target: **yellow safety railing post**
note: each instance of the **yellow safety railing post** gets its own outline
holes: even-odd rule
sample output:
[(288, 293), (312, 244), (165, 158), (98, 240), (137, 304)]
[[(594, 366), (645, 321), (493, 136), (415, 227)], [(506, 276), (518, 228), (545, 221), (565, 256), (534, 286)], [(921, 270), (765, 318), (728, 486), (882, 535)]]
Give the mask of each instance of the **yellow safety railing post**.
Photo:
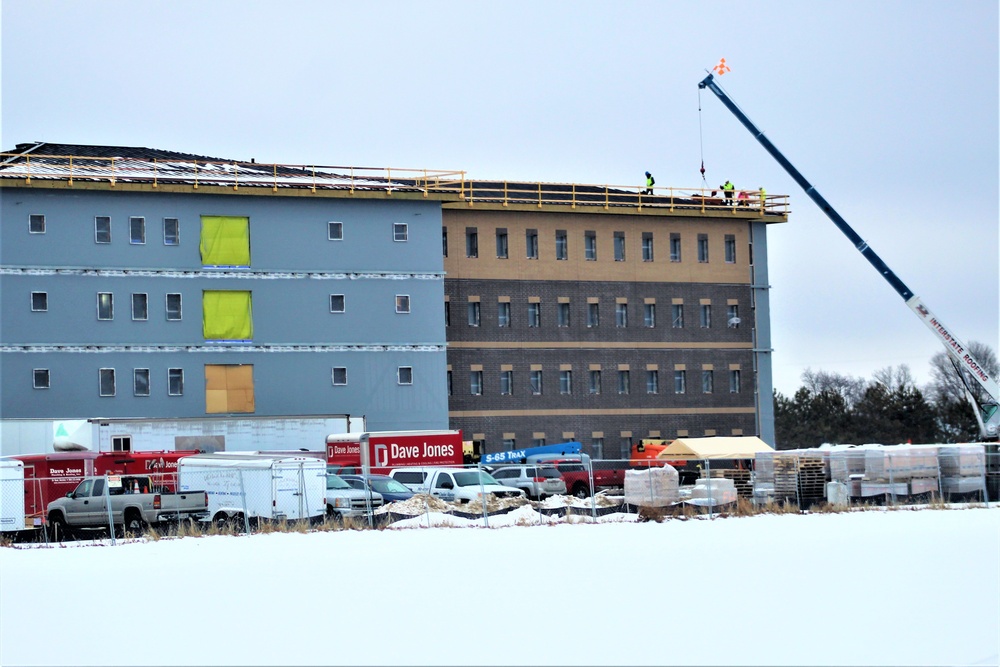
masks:
[(675, 196), (674, 189), (672, 186), (669, 189), (669, 209), (672, 213), (675, 207), (674, 200)]
[(537, 207), (540, 208), (542, 207), (542, 185), (539, 181), (538, 186), (538, 202)]
[(609, 210), (609, 187), (606, 183), (605, 188), (605, 199), (604, 208), (605, 210)]
[[(69, 172), (70, 172), (68, 184), (71, 186), (73, 185), (73, 158), (72, 154), (69, 158)], [(154, 187), (156, 187), (155, 175), (154, 177)]]
[(198, 189), (199, 185), (198, 178), (199, 178), (198, 163), (196, 159), (194, 162), (194, 167), (195, 175), (193, 189)]
[(706, 209), (706, 200), (707, 198), (705, 194), (706, 190), (703, 188), (701, 188), (701, 212), (704, 213)]
[(116, 168), (115, 159), (113, 156), (111, 159), (111, 173), (110, 182), (113, 187), (116, 183), (116, 177), (115, 179), (116, 174), (115, 170)]
[[(277, 166), (275, 162), (272, 166), (273, 166), (273, 177), (272, 192), (277, 192)], [(311, 190), (315, 193), (315, 184)]]
[(153, 158), (154, 166), (154, 174), (153, 187), (156, 188), (158, 187), (158, 158)]
[(238, 163), (234, 162), (233, 164), (234, 178), (234, 182), (233, 189), (238, 191)]
[(387, 196), (391, 196), (391, 169), (386, 167), (386, 177), (387, 181), (386, 194)]
[(426, 168), (423, 171), (424, 180), (423, 185), (423, 197), (426, 198), (428, 197), (428, 193), (429, 181)]
[(576, 208), (575, 186), (575, 182), (572, 186), (571, 204), (571, 208)]
[(353, 165), (350, 169), (350, 189), (349, 191), (352, 196), (355, 191), (355, 185), (354, 168)]
[(509, 203), (508, 196), (508, 182), (504, 180), (503, 189), (503, 207), (507, 207)]

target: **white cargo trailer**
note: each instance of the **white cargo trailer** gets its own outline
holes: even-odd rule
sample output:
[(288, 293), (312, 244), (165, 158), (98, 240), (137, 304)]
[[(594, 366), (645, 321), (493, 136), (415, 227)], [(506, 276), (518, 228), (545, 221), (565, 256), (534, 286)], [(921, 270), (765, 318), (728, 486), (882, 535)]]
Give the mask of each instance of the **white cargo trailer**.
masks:
[(17, 532), (25, 529), (25, 505), (24, 464), (21, 460), (0, 459), (0, 533)]
[(180, 491), (206, 490), (209, 502), (209, 517), (216, 522), (247, 519), (281, 520), (320, 519), (325, 515), (326, 461), (312, 457), (264, 454), (226, 453), (196, 454), (181, 458), (178, 465)]

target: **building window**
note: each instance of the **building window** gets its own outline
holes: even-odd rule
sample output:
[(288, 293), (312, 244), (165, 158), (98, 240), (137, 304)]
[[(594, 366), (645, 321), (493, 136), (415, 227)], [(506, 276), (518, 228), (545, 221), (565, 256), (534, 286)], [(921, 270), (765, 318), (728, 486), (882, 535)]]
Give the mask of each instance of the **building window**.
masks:
[(182, 302), (180, 293), (168, 293), (166, 296), (166, 319), (169, 321), (182, 320)]
[(572, 371), (568, 370), (562, 370), (560, 373), (560, 394), (564, 395), (568, 395), (572, 393)]
[(698, 263), (707, 263), (709, 260), (708, 234), (698, 234), (697, 244), (698, 250)]
[(48, 310), (47, 297), (47, 292), (31, 292), (31, 310), (34, 312), (45, 312)]
[(727, 326), (730, 328), (739, 328), (740, 320), (738, 313), (738, 305), (732, 304), (727, 307)]
[(542, 370), (531, 370), (529, 379), (531, 392), (534, 395), (542, 395)]
[(510, 302), (498, 302), (498, 327), (510, 327)]
[(31, 214), (29, 217), (29, 233), (36, 234), (44, 234), (46, 231), (46, 222), (45, 215), (39, 214)]
[(599, 327), (599, 303), (588, 303), (587, 327)]
[(177, 218), (163, 218), (163, 244), (173, 246), (179, 244), (179, 222)]
[(498, 259), (507, 259), (509, 255), (508, 240), (508, 233), (506, 228), (496, 228), (496, 254)]
[(99, 244), (108, 244), (112, 242), (111, 231), (111, 218), (108, 216), (95, 216), (95, 242)]
[(614, 234), (614, 259), (618, 262), (624, 262), (626, 258), (625, 247), (625, 233), (622, 231), (616, 231)]
[(538, 234), (536, 229), (526, 229), (526, 255), (527, 259), (538, 259), (539, 254), (538, 239)]
[(103, 397), (108, 397), (115, 396), (116, 391), (115, 382), (115, 370), (112, 368), (101, 368), (99, 371), (99, 395)]
[(145, 221), (144, 217), (135, 216), (129, 218), (130, 236), (130, 244), (145, 244)]
[(648, 304), (644, 304), (644, 326), (648, 328), (655, 328), (655, 304), (651, 303), (646, 303)]
[(328, 224), (328, 240), (335, 241), (343, 241), (343, 222), (330, 221)]
[(337, 386), (342, 386), (347, 385), (347, 367), (332, 367), (332, 385)]
[(506, 438), (502, 440), (502, 446), (506, 452), (515, 448), (516, 440), (515, 438)]
[(557, 327), (570, 327), (570, 303), (559, 303), (557, 311)]
[(556, 230), (555, 235), (556, 260), (568, 260), (568, 243), (567, 232), (564, 230)]
[(533, 446), (538, 447), (545, 446), (546, 441), (544, 437), (536, 437), (538, 438), (533, 438), (532, 442)]
[(670, 262), (681, 262), (681, 239), (680, 234), (674, 233), (670, 233)]
[(645, 262), (650, 262), (654, 261), (653, 233), (649, 232), (642, 232), (642, 260)]
[(713, 393), (714, 389), (714, 371), (710, 370), (702, 370), (702, 393)]
[(589, 374), (589, 394), (596, 395), (601, 394), (601, 370), (591, 370)]
[(597, 257), (597, 239), (595, 231), (585, 231), (584, 240), (585, 238), (585, 260), (592, 261), (596, 261)]
[(168, 395), (173, 396), (179, 396), (183, 395), (184, 383), (184, 378), (183, 369), (179, 368), (168, 368)]
[(131, 295), (132, 305), (132, 319), (138, 321), (144, 321), (148, 319), (148, 296), (144, 293), (134, 293)]
[(113, 293), (99, 292), (97, 295), (97, 314), (98, 320), (112, 320), (114, 316), (113, 303)]
[(346, 309), (346, 297), (342, 294), (330, 294), (330, 313), (344, 313)]
[(672, 304), (672, 328), (684, 328), (684, 321), (683, 304)]
[(203, 267), (249, 267), (251, 262), (249, 218), (242, 216), (200, 216), (201, 230), (199, 250)]
[(444, 315), (445, 323), (446, 327), (451, 325), (450, 318), (450, 301), (444, 301)]
[(674, 390), (676, 394), (684, 394), (686, 391), (686, 370), (676, 370), (674, 373)]
[(50, 373), (49, 369), (33, 369), (33, 388), (38, 389), (46, 389), (50, 388)]
[(658, 394), (658, 370), (647, 370), (646, 386), (647, 394)]
[(410, 313), (410, 297), (407, 295), (396, 295), (395, 300), (395, 313), (406, 314)]
[(740, 370), (734, 369), (730, 371), (729, 383), (730, 387), (730, 393), (740, 393), (741, 387)]
[(471, 371), (470, 376), (470, 391), (472, 395), (482, 395), (483, 389), (483, 371)]
[(399, 366), (397, 372), (397, 383), (400, 385), (412, 385), (413, 375), (412, 367), (406, 366)]
[(701, 304), (700, 311), (700, 324), (701, 328), (711, 328), (711, 304)]
[(528, 327), (533, 328), (540, 327), (540, 303), (536, 302), (528, 303)]
[(393, 223), (393, 238), (394, 242), (404, 242), (408, 241), (408, 223)]
[(447, 227), (442, 227), (442, 247), (443, 257), (448, 257), (448, 232)]
[(150, 373), (149, 369), (137, 368), (134, 371), (134, 396), (150, 396)]
[(604, 439), (601, 437), (596, 437), (592, 439), (592, 459), (602, 459), (603, 455)]
[(470, 258), (478, 258), (478, 233), (477, 228), (466, 228), (466, 255)]
[(467, 305), (468, 325), (474, 327), (480, 326), (480, 302), (469, 302)]
[(616, 303), (615, 320), (616, 318), (616, 327), (621, 328), (626, 328), (628, 325), (628, 318), (627, 303)]
[(453, 396), (453, 372), (449, 369), (446, 374), (447, 384), (447, 391), (449, 396)]
[(513, 381), (513, 370), (506, 370), (501, 372), (500, 377), (500, 395), (512, 395)]
[(725, 235), (725, 263), (736, 263), (736, 244), (735, 235)]
[(618, 370), (618, 394), (625, 395), (630, 394), (630, 371), (626, 370)]

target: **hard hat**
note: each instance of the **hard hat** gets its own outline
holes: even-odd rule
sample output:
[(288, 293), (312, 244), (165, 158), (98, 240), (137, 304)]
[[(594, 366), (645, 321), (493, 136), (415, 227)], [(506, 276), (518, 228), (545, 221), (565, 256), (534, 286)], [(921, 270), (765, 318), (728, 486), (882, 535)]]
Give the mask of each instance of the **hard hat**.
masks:
[(647, 170), (645, 173), (646, 176), (649, 176), (650, 174), (649, 170), (648, 172)]

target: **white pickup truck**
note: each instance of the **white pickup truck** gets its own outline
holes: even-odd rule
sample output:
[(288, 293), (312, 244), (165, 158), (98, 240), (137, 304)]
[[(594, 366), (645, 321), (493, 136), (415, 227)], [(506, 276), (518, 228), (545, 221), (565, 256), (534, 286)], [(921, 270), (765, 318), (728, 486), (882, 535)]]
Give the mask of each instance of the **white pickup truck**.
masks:
[(524, 491), (518, 488), (502, 485), (488, 473), (477, 469), (410, 467), (391, 469), (390, 476), (407, 486), (416, 493), (430, 494), (443, 500), (464, 503), (482, 499), (483, 495), (499, 498), (525, 497)]

